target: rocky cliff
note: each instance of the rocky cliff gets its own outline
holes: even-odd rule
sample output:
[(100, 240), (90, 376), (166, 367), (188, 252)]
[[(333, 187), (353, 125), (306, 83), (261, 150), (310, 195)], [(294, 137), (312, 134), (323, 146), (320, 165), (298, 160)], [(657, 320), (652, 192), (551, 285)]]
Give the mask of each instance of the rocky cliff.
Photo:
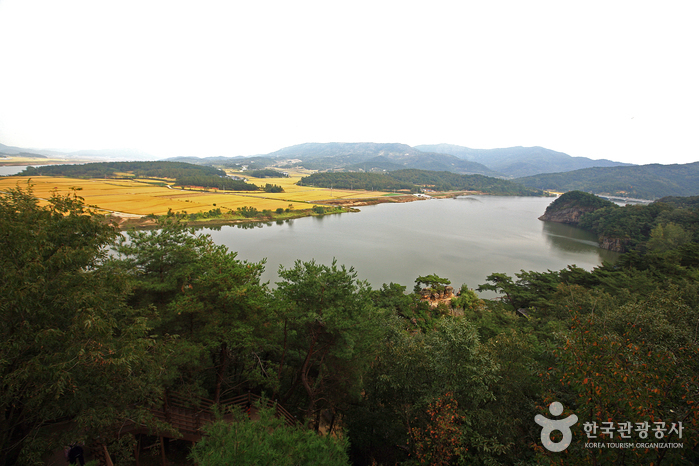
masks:
[(543, 215), (539, 217), (539, 220), (578, 225), (580, 218), (584, 213), (592, 212), (596, 209), (592, 207), (586, 207), (574, 206), (576, 207), (571, 207), (553, 210), (547, 209)]
[(580, 191), (571, 191), (561, 195), (548, 206), (544, 214), (538, 219), (546, 221), (551, 221), (560, 223), (577, 224), (584, 213), (592, 212), (598, 209), (606, 207), (615, 206), (615, 204), (598, 196)]
[(455, 296), (453, 292), (453, 286), (446, 286), (443, 291), (437, 290), (430, 288), (423, 288), (420, 293), (421, 297), (421, 300), (429, 302), (432, 307), (436, 307), (440, 301), (449, 301)]
[[(611, 206), (615, 206), (615, 204), (592, 194), (586, 193), (579, 191), (572, 191), (562, 195), (549, 205), (544, 213), (539, 219), (543, 221), (549, 221), (574, 225), (578, 225), (582, 216), (587, 213), (593, 212), (598, 209)], [(628, 241), (618, 238), (608, 238), (603, 236), (598, 239), (600, 247), (606, 249), (617, 252), (625, 252), (625, 247)]]

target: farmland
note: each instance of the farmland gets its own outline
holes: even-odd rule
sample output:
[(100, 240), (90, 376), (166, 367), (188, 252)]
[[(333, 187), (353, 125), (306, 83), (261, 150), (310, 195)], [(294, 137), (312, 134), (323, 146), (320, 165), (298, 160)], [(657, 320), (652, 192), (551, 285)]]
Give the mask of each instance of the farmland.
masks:
[(70, 193), (72, 189), (79, 189), (77, 194), (85, 199), (86, 204), (121, 218), (136, 218), (148, 215), (165, 215), (170, 211), (190, 214), (220, 209), (223, 215), (235, 213), (238, 209), (247, 206), (256, 208), (260, 211), (267, 210), (288, 209), (297, 213), (310, 210), (315, 205), (332, 204), (337, 205), (361, 203), (373, 198), (387, 196), (388, 193), (356, 190), (343, 190), (301, 186), (295, 184), (305, 173), (297, 172), (281, 178), (249, 178), (249, 182), (263, 186), (267, 183), (283, 186), (283, 193), (227, 191), (197, 187), (174, 187), (174, 179), (135, 178), (131, 177), (103, 179), (99, 178), (84, 179), (50, 176), (40, 176), (26, 177), (22, 176), (0, 177), (0, 192), (19, 185), (25, 189), (30, 183), (36, 197), (47, 200), (54, 191), (60, 194)]

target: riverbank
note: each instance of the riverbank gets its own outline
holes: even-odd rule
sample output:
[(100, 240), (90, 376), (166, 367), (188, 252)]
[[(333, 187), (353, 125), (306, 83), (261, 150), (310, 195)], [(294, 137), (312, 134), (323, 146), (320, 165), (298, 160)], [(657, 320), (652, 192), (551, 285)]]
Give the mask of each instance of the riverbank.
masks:
[[(249, 224), (261, 223), (282, 222), (293, 219), (307, 217), (344, 213), (359, 210), (348, 208), (332, 208), (321, 213), (312, 209), (291, 211), (279, 214), (273, 213), (269, 215), (260, 214), (254, 217), (250, 217), (246, 218), (236, 214), (232, 215), (226, 214), (219, 216), (213, 216), (206, 218), (192, 219), (186, 215), (178, 214), (172, 214), (171, 216), (180, 216), (187, 221), (188, 225), (195, 228), (202, 227), (217, 227), (226, 225)], [(166, 216), (155, 216), (151, 215), (139, 217), (129, 215), (123, 216), (116, 212), (108, 214), (107, 218), (117, 224), (120, 230), (139, 229), (150, 229), (158, 227), (158, 219)]]
[[(293, 210), (280, 213), (273, 212), (267, 215), (259, 214), (253, 217), (243, 217), (238, 214), (225, 214), (206, 218), (188, 219), (187, 224), (193, 227), (216, 227), (230, 225), (282, 222), (293, 219), (351, 212), (359, 212), (358, 207), (389, 203), (403, 203), (423, 200), (451, 198), (467, 195), (484, 195), (476, 191), (453, 191), (451, 192), (434, 192), (429, 195), (418, 196), (411, 194), (386, 195), (374, 198), (336, 199), (315, 200), (314, 204), (326, 207), (327, 211), (321, 212), (319, 208)], [(139, 216), (117, 212), (109, 212), (108, 217), (117, 223), (121, 230), (157, 228), (157, 218), (164, 216)]]

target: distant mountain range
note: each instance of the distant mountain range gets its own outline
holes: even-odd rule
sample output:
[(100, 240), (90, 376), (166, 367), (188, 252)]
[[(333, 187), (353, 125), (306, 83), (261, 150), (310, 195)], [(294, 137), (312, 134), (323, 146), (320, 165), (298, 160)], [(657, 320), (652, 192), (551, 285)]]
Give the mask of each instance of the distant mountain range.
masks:
[[(603, 159), (595, 160), (583, 157), (572, 157), (566, 154), (539, 147), (516, 147), (497, 149), (474, 149), (456, 145), (446, 144), (411, 146), (398, 143), (307, 143), (286, 147), (274, 152), (246, 157), (174, 157), (166, 160), (212, 165), (229, 166), (252, 163), (255, 167), (276, 166), (302, 166), (307, 169), (318, 170), (381, 172), (409, 169), (418, 169), (511, 178), (547, 173), (562, 172), (591, 167), (625, 166), (630, 165)], [(83, 160), (109, 160), (148, 161), (156, 158), (146, 153), (135, 149), (65, 151), (41, 149), (28, 149), (0, 144), (0, 154), (14, 155), (29, 153), (52, 157), (73, 158)]]
[(446, 171), (462, 174), (480, 174), (490, 176), (499, 176), (499, 173), (479, 163), (464, 160), (449, 154), (440, 154), (421, 151), (405, 144), (393, 143), (307, 143), (284, 148), (278, 151), (263, 155), (277, 160), (302, 160), (294, 163), (315, 170), (337, 170), (375, 172), (392, 171), (410, 168), (438, 171)]
[[(300, 166), (321, 171), (376, 172), (391, 172), (408, 168), (436, 171), (446, 171), (459, 174), (476, 174), (509, 178), (530, 188), (562, 191), (577, 190), (641, 199), (654, 199), (666, 196), (688, 196), (699, 195), (699, 164), (671, 165), (654, 164), (641, 166), (607, 160), (595, 160), (583, 157), (575, 157), (541, 147), (516, 147), (496, 149), (471, 149), (466, 147), (448, 144), (409, 146), (404, 144), (354, 143), (307, 143), (284, 148), (268, 154), (261, 154), (254, 157), (229, 159), (232, 166), (246, 164), (256, 167), (274, 165), (278, 167)], [(173, 160), (193, 162), (192, 158), (178, 158)], [(216, 159), (220, 163), (225, 159)]]
[(437, 144), (435, 145), (419, 145), (414, 148), (422, 151), (449, 154), (464, 159), (480, 163), (495, 171), (514, 178), (534, 175), (542, 173), (555, 173), (593, 167), (630, 166), (634, 164), (616, 162), (605, 159), (596, 160), (584, 157), (573, 157), (567, 154), (540, 147), (516, 147), (493, 149), (473, 149), (461, 146), (448, 144)]
[(134, 149), (115, 149), (93, 150), (64, 151), (49, 149), (30, 149), (0, 144), (0, 154), (9, 155), (38, 155), (48, 157), (69, 158), (73, 158), (81, 160), (117, 160), (140, 161), (150, 161), (155, 160), (155, 157), (142, 151)]
[[(242, 157), (174, 157), (166, 160), (224, 167), (239, 167), (246, 164), (249, 169), (272, 167), (283, 168), (302, 167), (317, 171), (382, 173), (408, 169), (414, 169), (470, 175), (474, 174), (511, 179), (531, 188), (562, 191), (579, 190), (602, 194), (644, 199), (654, 199), (666, 196), (699, 196), (699, 162), (681, 165), (663, 165), (655, 164), (639, 166), (602, 159), (598, 160), (573, 156), (541, 147), (515, 147), (495, 149), (473, 149), (462, 146), (447, 144), (409, 146), (403, 143), (359, 143), (307, 143), (286, 147), (271, 153)], [(85, 150), (68, 152), (40, 149), (28, 149), (0, 144), (0, 155), (35, 155), (53, 157), (73, 158), (77, 161), (93, 160), (108, 161), (151, 161), (155, 158), (141, 151), (129, 149), (115, 150)]]
[(607, 160), (595, 160), (583, 157), (572, 157), (567, 154), (540, 147), (516, 147), (496, 149), (474, 149), (456, 145), (446, 144), (409, 146), (397, 143), (386, 144), (372, 143), (307, 143), (284, 148), (268, 154), (261, 154), (257, 157), (267, 157), (277, 160), (289, 159), (302, 161), (295, 163), (309, 169), (361, 171), (369, 172), (388, 171), (410, 168), (466, 174), (479, 174), (512, 178), (537, 174), (560, 172), (592, 167), (631, 166), (629, 164)]
[(562, 173), (542, 174), (513, 180), (531, 188), (553, 190), (563, 192), (574, 190), (579, 190), (599, 194), (605, 194), (622, 197), (644, 199), (656, 199), (667, 196), (699, 196), (699, 161), (694, 163), (665, 165), (655, 164), (636, 166), (612, 167), (599, 167), (589, 168)]

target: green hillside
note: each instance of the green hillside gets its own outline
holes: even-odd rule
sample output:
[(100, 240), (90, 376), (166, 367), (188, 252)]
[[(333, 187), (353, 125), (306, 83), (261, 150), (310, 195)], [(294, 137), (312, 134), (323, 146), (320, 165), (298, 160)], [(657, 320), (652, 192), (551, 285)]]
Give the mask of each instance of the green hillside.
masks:
[(298, 184), (309, 186), (332, 187), (344, 189), (364, 189), (383, 190), (408, 189), (414, 192), (427, 188), (437, 191), (459, 191), (464, 190), (479, 191), (491, 194), (531, 196), (542, 195), (542, 191), (533, 189), (525, 188), (515, 182), (479, 175), (462, 175), (443, 171), (439, 172), (413, 169), (405, 169), (384, 174), (368, 173), (336, 172), (316, 173), (301, 179)]
[(547, 174), (519, 178), (515, 180), (527, 187), (559, 191), (580, 190), (600, 194), (642, 199), (656, 199), (668, 196), (692, 196), (699, 195), (699, 161), (695, 163), (666, 165), (654, 164), (638, 166), (616, 167), (599, 167), (576, 170), (571, 172)]
[(180, 162), (158, 161), (154, 162), (101, 162), (81, 164), (61, 165), (49, 165), (37, 167), (28, 167), (19, 175), (24, 176), (35, 176), (39, 175), (50, 176), (61, 176), (83, 178), (96, 178), (113, 177), (120, 173), (130, 173), (136, 176), (144, 177), (177, 178), (185, 176), (225, 176), (225, 171), (216, 168)]

